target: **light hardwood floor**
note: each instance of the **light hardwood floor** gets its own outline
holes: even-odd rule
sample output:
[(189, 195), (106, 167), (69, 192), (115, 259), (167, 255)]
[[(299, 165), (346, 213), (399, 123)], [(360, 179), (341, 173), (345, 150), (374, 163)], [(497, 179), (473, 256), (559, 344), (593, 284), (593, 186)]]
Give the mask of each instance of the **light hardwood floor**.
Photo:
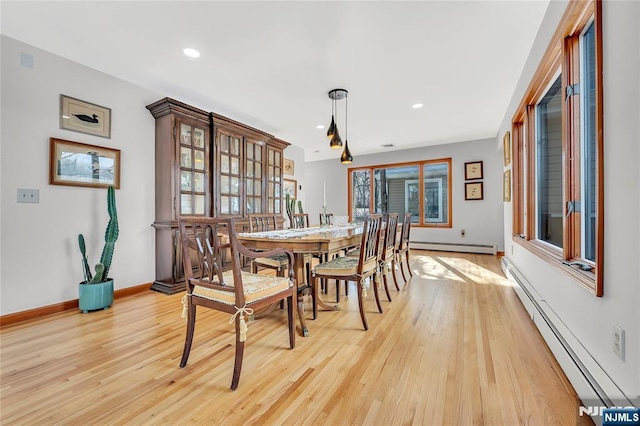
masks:
[(295, 350), (288, 350), (286, 312), (278, 310), (263, 319), (250, 322), (240, 385), (236, 392), (229, 391), (234, 358), (234, 334), (227, 315), (199, 309), (191, 358), (183, 370), (178, 367), (184, 341), (185, 323), (181, 316), (181, 295), (168, 296), (150, 291), (118, 300), (111, 309), (84, 314), (72, 310), (1, 329), (0, 420), (1, 425), (72, 424), (261, 424), (301, 424), (446, 425), (589, 424), (591, 419), (578, 416), (579, 400), (502, 273), (496, 256), (414, 251), (411, 264), (414, 276), (401, 292), (392, 291), (392, 303), (381, 293), (385, 313), (377, 313), (371, 290), (367, 298), (368, 332), (362, 329), (353, 282), (349, 297), (341, 296), (341, 312), (320, 311), (317, 320), (309, 320), (310, 337), (297, 336)]

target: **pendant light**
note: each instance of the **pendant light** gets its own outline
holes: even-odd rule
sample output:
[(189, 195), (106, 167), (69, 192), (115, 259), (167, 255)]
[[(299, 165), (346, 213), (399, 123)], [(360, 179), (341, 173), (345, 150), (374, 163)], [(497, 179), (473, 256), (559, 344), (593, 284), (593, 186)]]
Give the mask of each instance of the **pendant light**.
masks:
[(338, 149), (342, 147), (342, 140), (339, 134), (338, 126), (337, 126), (335, 118), (337, 114), (337, 100), (346, 99), (348, 92), (343, 89), (333, 89), (327, 94), (332, 101), (332, 116), (331, 123), (327, 131), (327, 136), (330, 140), (330, 147), (334, 149)]
[(341, 164), (350, 164), (353, 162), (353, 158), (348, 147), (348, 100), (345, 93), (345, 144), (343, 152), (341, 156)]

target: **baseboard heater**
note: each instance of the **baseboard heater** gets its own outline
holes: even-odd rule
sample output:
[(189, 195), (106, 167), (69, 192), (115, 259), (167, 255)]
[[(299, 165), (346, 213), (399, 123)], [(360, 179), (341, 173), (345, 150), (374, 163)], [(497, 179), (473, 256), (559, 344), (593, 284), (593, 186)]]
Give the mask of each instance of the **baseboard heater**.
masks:
[(552, 352), (582, 401), (583, 409), (582, 415), (590, 415), (596, 424), (601, 424), (600, 411), (595, 408), (608, 407), (626, 407), (633, 406), (630, 399), (624, 394), (573, 334), (552, 309), (507, 257), (503, 257), (501, 261), (503, 271), (509, 280), (516, 284), (514, 289)]
[(447, 243), (435, 242), (410, 241), (410, 248), (441, 251), (460, 252), (472, 253), (491, 254), (496, 255), (497, 251), (496, 245), (472, 244)]

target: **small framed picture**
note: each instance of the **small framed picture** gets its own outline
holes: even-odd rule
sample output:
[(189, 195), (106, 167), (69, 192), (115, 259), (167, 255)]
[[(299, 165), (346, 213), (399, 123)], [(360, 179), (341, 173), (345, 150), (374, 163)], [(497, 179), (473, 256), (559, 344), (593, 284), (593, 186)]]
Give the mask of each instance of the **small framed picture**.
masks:
[(284, 166), (283, 168), (284, 174), (289, 175), (294, 175), (294, 161), (292, 160), (284, 158)]
[(297, 197), (297, 180), (283, 179), (283, 196), (289, 195), (291, 198), (296, 199)]
[(60, 128), (103, 137), (110, 138), (111, 122), (111, 109), (70, 97), (65, 95), (60, 95)]
[(503, 139), (503, 147), (504, 161), (504, 165), (505, 167), (509, 165), (511, 161), (511, 140), (510, 133), (511, 132), (507, 131), (504, 136)]
[(483, 161), (476, 161), (474, 162), (469, 162), (465, 163), (465, 180), (476, 180), (483, 179)]
[(465, 184), (465, 200), (483, 200), (483, 182), (469, 182)]
[(49, 183), (55, 185), (82, 186), (99, 188), (113, 186), (118, 190), (120, 186), (120, 150), (54, 138), (50, 138), (50, 176)]
[(511, 172), (512, 171), (508, 170), (504, 172), (503, 177), (503, 201), (507, 202), (511, 201)]

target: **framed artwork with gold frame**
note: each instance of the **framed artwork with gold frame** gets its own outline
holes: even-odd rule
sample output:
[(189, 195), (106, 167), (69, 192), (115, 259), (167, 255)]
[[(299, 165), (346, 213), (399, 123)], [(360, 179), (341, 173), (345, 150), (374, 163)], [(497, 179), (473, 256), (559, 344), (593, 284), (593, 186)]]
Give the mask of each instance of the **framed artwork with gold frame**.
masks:
[(284, 159), (283, 170), (284, 174), (289, 175), (294, 175), (294, 161), (290, 159), (285, 159), (287, 158)]
[(511, 172), (512, 171), (508, 170), (504, 172), (503, 177), (503, 201), (507, 202), (511, 201)]
[(510, 133), (511, 132), (507, 131), (504, 136), (503, 139), (503, 147), (504, 161), (504, 165), (505, 167), (509, 165), (511, 161), (511, 140)]
[(465, 200), (483, 200), (483, 182), (466, 182), (465, 185)]
[(120, 150), (54, 138), (50, 138), (50, 168), (49, 183), (53, 185), (83, 186), (87, 187), (104, 188), (112, 185), (118, 190), (120, 186)]

